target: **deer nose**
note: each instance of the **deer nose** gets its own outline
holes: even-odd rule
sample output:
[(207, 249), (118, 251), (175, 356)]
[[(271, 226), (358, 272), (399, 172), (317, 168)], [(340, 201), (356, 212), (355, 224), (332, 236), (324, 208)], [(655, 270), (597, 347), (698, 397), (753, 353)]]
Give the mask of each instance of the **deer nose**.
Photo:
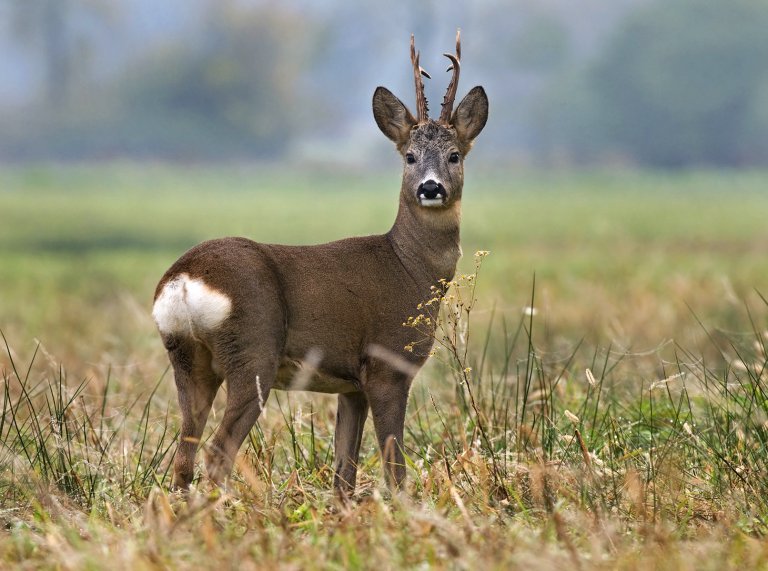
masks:
[(421, 198), (422, 197), (431, 200), (440, 197), (445, 197), (446, 194), (443, 185), (431, 179), (420, 184), (419, 186), (417, 195)]

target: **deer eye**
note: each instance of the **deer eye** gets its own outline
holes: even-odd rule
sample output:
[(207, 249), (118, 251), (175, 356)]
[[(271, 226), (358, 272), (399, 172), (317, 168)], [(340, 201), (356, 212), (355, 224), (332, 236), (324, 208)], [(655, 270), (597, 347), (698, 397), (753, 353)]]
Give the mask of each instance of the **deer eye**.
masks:
[(409, 164), (414, 164), (416, 161), (415, 156), (411, 153), (407, 153), (406, 156), (406, 162)]
[(459, 153), (457, 152), (452, 152), (449, 157), (449, 162), (452, 163), (458, 163), (460, 158)]

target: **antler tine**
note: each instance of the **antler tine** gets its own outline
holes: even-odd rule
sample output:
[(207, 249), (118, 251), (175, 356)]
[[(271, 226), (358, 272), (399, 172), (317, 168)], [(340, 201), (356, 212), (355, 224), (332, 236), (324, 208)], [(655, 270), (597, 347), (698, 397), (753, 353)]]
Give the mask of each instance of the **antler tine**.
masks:
[(457, 59), (461, 60), (461, 54), (460, 33), (460, 29), (457, 29), (456, 42), (456, 53)]
[(423, 123), (428, 121), (428, 102), (424, 93), (424, 87), (422, 75), (428, 78), (431, 78), (427, 72), (420, 66), (419, 61), (420, 54), (416, 52), (414, 35), (412, 33), (410, 46), (411, 52), (411, 59), (414, 71), (414, 75), (416, 95), (417, 119), (418, 123)]
[(460, 41), (460, 30), (457, 30), (456, 41), (456, 55), (446, 53), (442, 54), (449, 59), (452, 64), (447, 71), (453, 71), (452, 77), (447, 89), (442, 105), (442, 109), (439, 121), (446, 125), (450, 124), (451, 117), (453, 106), (457, 91), (460, 71), (461, 46)]

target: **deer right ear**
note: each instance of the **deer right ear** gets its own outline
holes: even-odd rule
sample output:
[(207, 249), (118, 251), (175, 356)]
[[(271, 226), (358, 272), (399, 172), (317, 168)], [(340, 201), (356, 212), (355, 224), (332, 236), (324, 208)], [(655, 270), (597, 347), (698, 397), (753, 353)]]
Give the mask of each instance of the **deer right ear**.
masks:
[(374, 91), (372, 106), (375, 120), (381, 131), (391, 140), (395, 143), (400, 152), (409, 140), (411, 128), (418, 123), (405, 105), (385, 87), (379, 87)]

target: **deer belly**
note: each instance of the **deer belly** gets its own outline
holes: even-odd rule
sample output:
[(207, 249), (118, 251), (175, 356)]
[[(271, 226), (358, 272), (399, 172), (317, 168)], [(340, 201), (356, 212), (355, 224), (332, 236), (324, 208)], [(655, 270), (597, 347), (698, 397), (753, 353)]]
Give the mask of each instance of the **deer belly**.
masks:
[(341, 378), (316, 369), (298, 360), (285, 359), (280, 367), (273, 388), (288, 391), (307, 391), (334, 394), (356, 392), (361, 390), (359, 382), (352, 379)]

